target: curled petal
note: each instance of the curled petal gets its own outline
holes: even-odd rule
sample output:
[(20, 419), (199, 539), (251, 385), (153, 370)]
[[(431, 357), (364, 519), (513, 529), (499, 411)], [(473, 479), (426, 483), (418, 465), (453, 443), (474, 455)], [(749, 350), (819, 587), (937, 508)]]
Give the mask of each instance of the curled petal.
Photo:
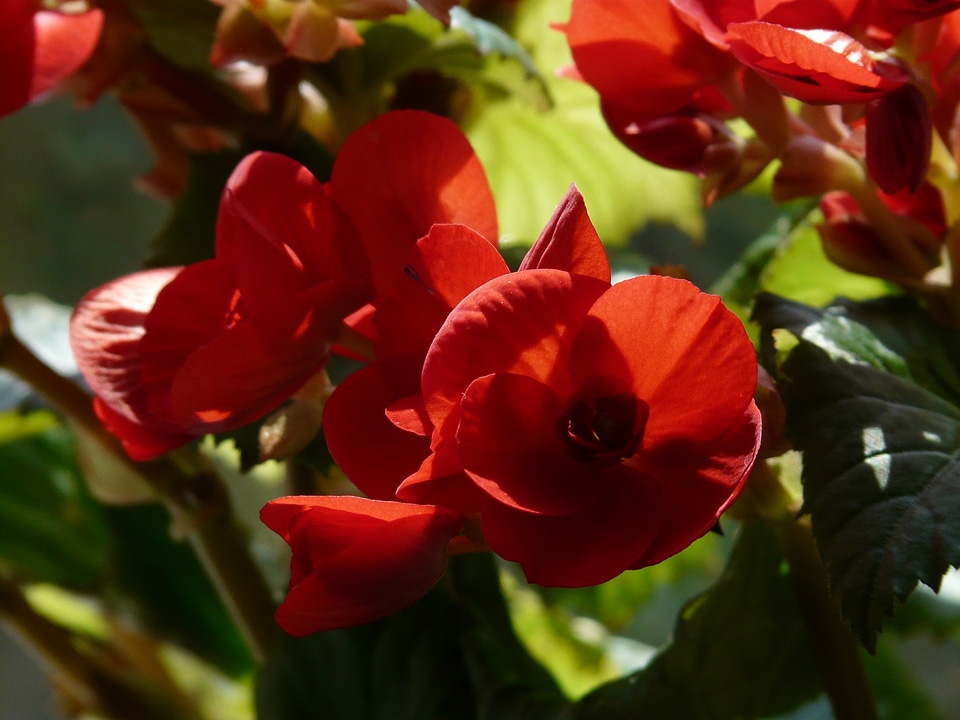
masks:
[(427, 592), (441, 578), (446, 566), (446, 549), (449, 541), (461, 531), (462, 521), (457, 513), (441, 507), (388, 502), (352, 497), (282, 497), (267, 504), (261, 511), (261, 520), (290, 544), (292, 550), (290, 591), (276, 614), (277, 623), (289, 633), (297, 636), (364, 623), (386, 616), (407, 606)]
[(576, 274), (590, 276), (609, 283), (611, 278), (610, 265), (600, 239), (587, 212), (583, 197), (575, 185), (571, 185), (562, 201), (557, 207), (538, 239), (525, 256), (519, 271), (553, 268)]
[(860, 103), (876, 98), (907, 83), (910, 77), (901, 69), (891, 63), (875, 61), (864, 46), (848, 35), (834, 30), (799, 30), (766, 22), (754, 21), (728, 25), (731, 52), (744, 64), (754, 69), (785, 94), (809, 103), (831, 104)]
[(88, 293), (78, 304), (71, 319), (70, 330), (71, 346), (79, 368), (88, 384), (97, 397), (95, 409), (102, 422), (121, 439), (129, 455), (136, 460), (149, 459), (189, 441), (195, 436), (152, 412), (149, 402), (149, 390), (142, 377), (141, 341), (144, 335), (144, 322), (159, 293), (181, 272), (181, 268), (166, 268), (135, 273), (119, 278)]

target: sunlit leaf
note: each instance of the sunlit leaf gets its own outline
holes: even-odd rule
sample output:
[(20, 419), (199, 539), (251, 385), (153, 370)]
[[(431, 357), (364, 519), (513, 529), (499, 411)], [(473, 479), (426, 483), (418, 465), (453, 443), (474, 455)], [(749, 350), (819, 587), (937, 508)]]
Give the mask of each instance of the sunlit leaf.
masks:
[(819, 211), (814, 211), (805, 222), (798, 224), (786, 241), (782, 244), (766, 266), (760, 277), (759, 289), (814, 306), (823, 306), (839, 296), (862, 300), (891, 294), (893, 290), (889, 284), (879, 279), (851, 273), (837, 266), (826, 258), (815, 224), (819, 217)]

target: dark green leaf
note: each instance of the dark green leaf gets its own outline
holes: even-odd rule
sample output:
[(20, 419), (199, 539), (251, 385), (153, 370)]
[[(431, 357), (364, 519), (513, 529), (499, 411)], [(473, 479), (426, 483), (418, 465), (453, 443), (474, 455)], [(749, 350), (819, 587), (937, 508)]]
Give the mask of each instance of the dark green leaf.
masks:
[(176, 542), (170, 536), (170, 515), (160, 506), (103, 508), (114, 537), (111, 569), (104, 592), (107, 598), (128, 612), (133, 608), (142, 622), (160, 637), (179, 643), (232, 675), (239, 675), (252, 670), (253, 660), (190, 546), (184, 542)]
[(106, 569), (110, 546), (110, 537), (99, 508), (87, 491), (73, 455), (72, 437), (48, 412), (22, 416), (11, 412), (0, 415), (0, 562), (17, 580), (55, 583), (71, 588), (88, 589), (100, 581)]
[(474, 701), (457, 640), (457, 622), (455, 608), (444, 588), (439, 585), (413, 605), (383, 620), (354, 628), (317, 634), (303, 638), (282, 637), (257, 677), (256, 698), (259, 720), (473, 720)]
[(457, 557), (448, 571), (459, 612), (461, 643), (478, 705), (477, 716), (479, 720), (535, 720), (555, 717), (567, 703), (554, 680), (531, 656), (516, 636), (500, 588), (495, 561), (489, 554)]
[[(773, 328), (785, 328), (797, 336), (819, 345), (832, 354), (829, 347), (817, 339), (825, 337), (833, 344), (865, 363), (910, 379), (954, 404), (960, 403), (960, 370), (956, 361), (960, 356), (960, 334), (936, 323), (913, 299), (906, 297), (889, 297), (862, 303), (839, 299), (826, 308), (819, 309), (769, 294), (762, 294), (757, 297), (753, 317), (766, 331), (765, 357), (770, 358), (769, 333)], [(868, 330), (874, 337), (870, 339), (860, 329), (855, 336), (844, 333), (844, 323), (853, 323)], [(826, 331), (824, 322), (832, 323), (832, 330)]]
[(803, 340), (791, 354), (782, 369), (790, 381), (783, 394), (788, 410), (788, 432), (798, 450), (804, 451), (804, 511), (810, 513), (818, 547), (830, 571), (832, 590), (839, 600), (843, 614), (867, 649), (873, 651), (884, 616), (893, 613), (895, 600), (904, 601), (920, 581), (937, 590), (946, 568), (960, 564), (960, 527), (955, 520), (960, 510), (960, 410), (923, 388), (874, 367), (835, 360), (817, 345)]
[(764, 717), (789, 711), (820, 693), (821, 686), (804, 626), (797, 609), (792, 588), (774, 532), (762, 523), (746, 524), (724, 574), (713, 590), (693, 599), (682, 612), (675, 629), (673, 642), (642, 671), (597, 689), (560, 717), (564, 720), (633, 720), (637, 718), (682, 718), (686, 720), (720, 720)]

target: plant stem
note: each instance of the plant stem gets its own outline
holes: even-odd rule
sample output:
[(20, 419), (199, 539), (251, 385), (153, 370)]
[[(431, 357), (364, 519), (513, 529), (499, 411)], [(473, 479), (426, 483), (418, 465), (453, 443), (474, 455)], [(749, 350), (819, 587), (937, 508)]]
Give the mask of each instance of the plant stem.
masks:
[(859, 645), (842, 619), (837, 605), (829, 593), (827, 572), (816, 549), (808, 520), (800, 519), (776, 524), (784, 554), (789, 564), (792, 581), (799, 608), (807, 628), (829, 700), (836, 720), (879, 720), (874, 697), (861, 660)]
[(127, 457), (117, 439), (104, 428), (94, 413), (90, 397), (75, 383), (57, 373), (39, 359), (10, 330), (0, 335), (0, 363), (32, 386), (37, 392), (90, 435), (101, 446), (157, 490), (193, 547), (220, 596), (257, 661), (263, 660), (276, 631), (273, 615), (275, 607), (266, 583), (249, 552), (247, 544), (231, 513), (228, 495), (220, 479), (211, 472), (187, 475), (170, 459), (162, 458), (146, 463), (134, 462)]

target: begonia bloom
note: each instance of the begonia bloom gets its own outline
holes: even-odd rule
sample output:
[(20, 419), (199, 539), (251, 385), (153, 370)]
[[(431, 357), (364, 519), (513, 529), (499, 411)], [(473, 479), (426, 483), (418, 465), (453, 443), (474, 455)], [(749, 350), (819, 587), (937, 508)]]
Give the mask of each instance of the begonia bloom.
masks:
[[(433, 482), (443, 464), (431, 456), (429, 437), (431, 430), (421, 422), (425, 415), (420, 388), (423, 361), (436, 335), (452, 309), (471, 292), (493, 278), (508, 274), (508, 268), (497, 251), (485, 238), (464, 225), (437, 225), (410, 251), (405, 268), (396, 272), (393, 290), (384, 294), (377, 313), (376, 362), (348, 376), (327, 402), (324, 415), (325, 436), (334, 459), (361, 490), (374, 498), (393, 499), (401, 482), (416, 474), (424, 461), (430, 464), (429, 487), (407, 488), (405, 498), (423, 502), (442, 502), (466, 510), (475, 509), (478, 495), (455, 464), (449, 468), (455, 480), (441, 484)], [(558, 268), (610, 282), (610, 267), (579, 192), (572, 187), (521, 264), (520, 271), (538, 268)], [(367, 441), (382, 449), (373, 455), (367, 449)]]
[(280, 498), (269, 503), (261, 510), (261, 520), (285, 540), (293, 551), (289, 592), (276, 613), (277, 623), (291, 635), (301, 636), (321, 631), (350, 626), (384, 617), (410, 604), (428, 591), (440, 578), (445, 570), (448, 544), (461, 530), (462, 520), (457, 513), (442, 507), (380, 501), (348, 496), (331, 497), (306, 496)]
[(82, 13), (68, 14), (45, 9), (35, 0), (4, 0), (0, 5), (0, 64), (4, 69), (4, 80), (0, 88), (0, 117), (13, 112), (48, 92), (83, 65), (96, 47), (105, 18), (100, 10), (92, 9)]
[(493, 279), (467, 297), (453, 310), (432, 344), (424, 365), (422, 384), (425, 407), (433, 427), (432, 447), (449, 449), (485, 497), (479, 516), (485, 539), (493, 551), (520, 564), (530, 581), (551, 586), (582, 586), (606, 581), (627, 569), (657, 563), (704, 535), (738, 494), (756, 457), (760, 441), (759, 413), (753, 400), (756, 377), (756, 357), (739, 320), (714, 296), (704, 295), (686, 281), (648, 275), (611, 286), (595, 279), (552, 270), (537, 270)]

